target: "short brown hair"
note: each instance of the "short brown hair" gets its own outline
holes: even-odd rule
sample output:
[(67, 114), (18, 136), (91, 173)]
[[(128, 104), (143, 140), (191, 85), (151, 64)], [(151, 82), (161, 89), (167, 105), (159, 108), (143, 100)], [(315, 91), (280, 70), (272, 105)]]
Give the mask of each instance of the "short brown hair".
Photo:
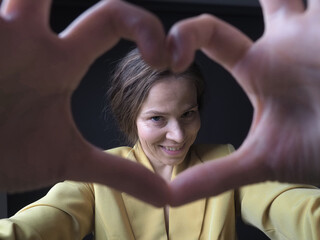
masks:
[(164, 78), (173, 76), (177, 78), (184, 78), (193, 80), (197, 91), (198, 104), (200, 106), (202, 99), (204, 87), (204, 79), (197, 65), (193, 64), (185, 71), (181, 73), (174, 73), (168, 70), (161, 70), (163, 71), (156, 70), (144, 62), (137, 48), (136, 48), (131, 51), (119, 62), (115, 68), (108, 94), (108, 98), (111, 110), (120, 129), (126, 137), (130, 145), (134, 144), (138, 139), (136, 124), (137, 116), (151, 88), (154, 84), (157, 81)]

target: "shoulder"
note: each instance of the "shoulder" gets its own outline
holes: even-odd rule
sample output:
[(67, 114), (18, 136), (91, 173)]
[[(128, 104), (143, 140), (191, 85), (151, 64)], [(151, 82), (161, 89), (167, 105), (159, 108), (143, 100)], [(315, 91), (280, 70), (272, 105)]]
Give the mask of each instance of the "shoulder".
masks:
[(218, 158), (223, 157), (233, 152), (234, 152), (234, 147), (230, 144), (198, 144), (193, 146), (193, 149), (195, 153), (199, 158), (201, 161), (205, 161), (212, 160)]
[(110, 149), (105, 151), (106, 152), (113, 155), (119, 156), (124, 158), (128, 158), (126, 157), (132, 152), (133, 148), (132, 147), (124, 146), (120, 146), (122, 147), (118, 147)]

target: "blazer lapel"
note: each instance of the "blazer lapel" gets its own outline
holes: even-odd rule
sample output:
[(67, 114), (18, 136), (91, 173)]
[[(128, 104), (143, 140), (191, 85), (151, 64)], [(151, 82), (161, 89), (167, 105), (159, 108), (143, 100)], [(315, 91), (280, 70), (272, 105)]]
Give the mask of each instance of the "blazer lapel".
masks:
[[(122, 193), (122, 197), (133, 232), (136, 240), (150, 240), (152, 239), (167, 240), (167, 235), (165, 227), (164, 212), (164, 208), (156, 208), (151, 205), (141, 201), (125, 193)], [(140, 163), (150, 170), (154, 172), (153, 168), (151, 164), (141, 148), (139, 144), (136, 144), (131, 152), (129, 153), (128, 158), (132, 160), (136, 161)]]
[[(164, 217), (164, 208), (156, 208), (133, 197), (125, 193), (122, 193), (123, 200), (134, 235), (136, 240), (148, 240), (152, 239), (163, 240), (167, 240), (167, 236)], [(199, 239), (203, 223), (206, 204), (206, 199), (202, 199), (195, 202), (187, 204), (182, 206), (169, 209), (169, 239), (177, 240), (194, 239)], [(154, 172), (154, 170), (151, 164), (138, 143), (136, 144), (130, 153), (127, 158), (131, 159), (140, 163), (150, 170)], [(191, 148), (189, 158), (173, 169), (172, 178), (173, 179), (181, 172), (197, 164), (201, 164), (201, 161)]]
[[(202, 199), (179, 207), (170, 208), (169, 213), (169, 239), (179, 240), (179, 239), (183, 240), (188, 239), (192, 240), (193, 239), (199, 239), (201, 233), (206, 205), (206, 199)], [(187, 159), (182, 163), (178, 166), (174, 168), (173, 173), (172, 179), (174, 179), (180, 172), (197, 164), (201, 164), (200, 158), (196, 155), (194, 151), (190, 151), (189, 159)]]
[(165, 226), (164, 216), (164, 212), (163, 208), (156, 208), (135, 198), (134, 198), (124, 192), (122, 195), (123, 199), (126, 209), (127, 213), (132, 229), (134, 235), (136, 240), (150, 240), (152, 239), (167, 240), (167, 236)]

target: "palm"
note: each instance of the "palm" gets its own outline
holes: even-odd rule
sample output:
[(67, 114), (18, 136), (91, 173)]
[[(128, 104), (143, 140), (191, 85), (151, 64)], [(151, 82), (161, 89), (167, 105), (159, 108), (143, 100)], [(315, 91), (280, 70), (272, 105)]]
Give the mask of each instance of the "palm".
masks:
[[(177, 194), (173, 204), (179, 204), (203, 197), (217, 194), (232, 188), (247, 184), (268, 180), (277, 180), (289, 182), (318, 183), (319, 179), (320, 164), (318, 160), (320, 153), (317, 146), (320, 140), (320, 98), (319, 94), (320, 90), (319, 72), (320, 68), (320, 58), (316, 51), (320, 36), (315, 22), (320, 21), (316, 9), (320, 9), (319, 2), (313, 1), (308, 11), (304, 11), (302, 4), (299, 0), (289, 1), (277, 1), (261, 0), (263, 6), (266, 25), (266, 30), (262, 38), (254, 44), (239, 31), (217, 19), (207, 16), (203, 16), (182, 22), (174, 27), (171, 33), (171, 41), (180, 41), (184, 49), (192, 49), (186, 52), (183, 60), (177, 62), (175, 67), (179, 70), (192, 59), (191, 51), (199, 48), (211, 58), (218, 62), (231, 72), (247, 94), (254, 108), (254, 117), (248, 137), (237, 151), (231, 155), (184, 172), (172, 185), (173, 189)], [(187, 38), (185, 32), (195, 31), (195, 26), (202, 26), (204, 32), (197, 30), (198, 40)], [(213, 29), (212, 34), (208, 33), (208, 29)]]
[(254, 158), (262, 160), (269, 171), (265, 171), (265, 177), (283, 181), (316, 182), (319, 168), (318, 163), (317, 143), (319, 142), (319, 100), (320, 83), (319, 79), (320, 61), (319, 55), (315, 53), (315, 45), (320, 39), (320, 35), (316, 27), (310, 23), (315, 17), (311, 14), (288, 17), (285, 22), (281, 20), (270, 20), (265, 35), (249, 49), (247, 54), (234, 68), (233, 74), (243, 86), (254, 106), (255, 114), (249, 137), (242, 147), (245, 150), (257, 148), (264, 149)]
[[(143, 55), (148, 62), (156, 66), (164, 66), (164, 32), (158, 19), (152, 15), (140, 9), (119, 1), (101, 1), (82, 15), (64, 31), (58, 35), (54, 34), (48, 27), (50, 0), (6, 0), (1, 7), (0, 24), (1, 37), (0, 46), (2, 55), (7, 57), (0, 59), (0, 128), (1, 136), (0, 143), (1, 149), (0, 190), (17, 191), (47, 185), (66, 179), (99, 182), (130, 193), (142, 199), (147, 200), (155, 204), (163, 204), (166, 196), (167, 186), (164, 181), (141, 166), (106, 154), (85, 141), (77, 129), (71, 116), (70, 105), (71, 95), (94, 60), (114, 45), (121, 37), (131, 40), (136, 41)], [(150, 45), (149, 41), (152, 36), (155, 40)]]

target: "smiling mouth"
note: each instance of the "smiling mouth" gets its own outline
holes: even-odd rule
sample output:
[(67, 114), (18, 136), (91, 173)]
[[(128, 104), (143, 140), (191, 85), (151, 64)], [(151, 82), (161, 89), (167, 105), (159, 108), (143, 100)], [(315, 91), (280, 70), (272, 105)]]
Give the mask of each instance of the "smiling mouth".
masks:
[(171, 151), (178, 151), (182, 149), (182, 147), (176, 148), (178, 147), (164, 147), (166, 150)]
[(183, 151), (184, 146), (178, 147), (173, 147), (165, 146), (161, 146), (166, 152), (176, 153), (181, 152), (182, 149)]

